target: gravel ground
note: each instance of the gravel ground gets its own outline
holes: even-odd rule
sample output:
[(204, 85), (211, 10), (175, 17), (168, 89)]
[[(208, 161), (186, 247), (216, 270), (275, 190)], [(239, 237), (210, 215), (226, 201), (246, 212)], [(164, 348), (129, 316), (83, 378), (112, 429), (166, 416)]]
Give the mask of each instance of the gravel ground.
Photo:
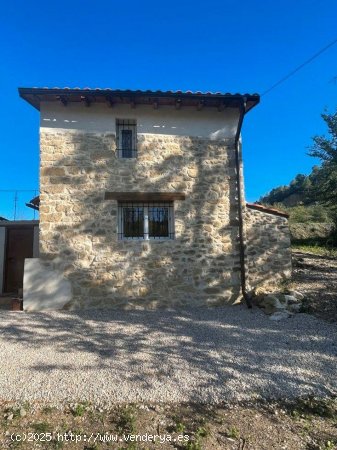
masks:
[(0, 311), (0, 351), (1, 359), (0, 382), (0, 399), (16, 401), (47, 401), (55, 404), (64, 402), (86, 400), (105, 405), (128, 402), (201, 402), (210, 403), (257, 398), (288, 398), (311, 394), (326, 396), (337, 392), (337, 326), (305, 314), (298, 314), (293, 318), (280, 322), (273, 322), (259, 310), (249, 310), (243, 306), (225, 308), (188, 310), (183, 312), (153, 311), (105, 311), (30, 313)]
[(299, 251), (293, 251), (293, 278), (292, 287), (305, 295), (305, 299), (304, 306), (306, 311), (326, 320), (332, 322), (337, 322), (337, 259), (331, 257), (312, 254)]

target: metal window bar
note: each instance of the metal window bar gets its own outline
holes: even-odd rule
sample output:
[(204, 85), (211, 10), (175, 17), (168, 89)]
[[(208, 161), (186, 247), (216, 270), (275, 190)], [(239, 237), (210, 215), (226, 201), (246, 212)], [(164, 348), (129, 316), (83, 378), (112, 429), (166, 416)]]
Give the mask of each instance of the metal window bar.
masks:
[(163, 240), (174, 239), (175, 235), (174, 230), (174, 206), (173, 202), (152, 202), (142, 203), (120, 202), (118, 206), (119, 212), (118, 240)]
[(136, 120), (132, 119), (116, 119), (116, 133), (117, 155), (120, 158), (137, 158), (137, 125)]

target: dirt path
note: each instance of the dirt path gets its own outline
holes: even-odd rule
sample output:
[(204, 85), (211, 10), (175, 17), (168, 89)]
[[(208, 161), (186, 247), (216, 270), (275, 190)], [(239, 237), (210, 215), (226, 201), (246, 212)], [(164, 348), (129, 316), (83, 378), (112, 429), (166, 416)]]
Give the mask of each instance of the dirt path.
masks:
[(293, 251), (293, 288), (303, 293), (306, 297), (304, 304), (304, 311), (331, 322), (337, 322), (337, 259), (326, 256), (321, 256), (297, 251)]

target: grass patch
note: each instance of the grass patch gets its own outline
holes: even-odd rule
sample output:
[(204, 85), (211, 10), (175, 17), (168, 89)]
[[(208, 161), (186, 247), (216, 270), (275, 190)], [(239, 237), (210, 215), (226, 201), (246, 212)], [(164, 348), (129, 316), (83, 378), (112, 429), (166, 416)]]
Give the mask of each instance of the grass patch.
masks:
[(82, 402), (84, 403), (79, 403), (72, 407), (71, 406), (71, 411), (74, 417), (82, 417), (85, 413), (89, 405), (87, 402)]
[(185, 449), (188, 450), (203, 450), (202, 444), (201, 443), (199, 439), (198, 439), (194, 441), (190, 441), (185, 445)]
[(304, 253), (308, 253), (320, 256), (326, 256), (334, 258), (337, 258), (337, 248), (331, 246), (318, 244), (316, 243), (306, 243), (306, 244), (299, 242), (296, 242), (292, 243), (292, 250), (295, 251), (299, 251)]
[(45, 414), (50, 414), (54, 412), (55, 410), (55, 408), (50, 406), (45, 406), (44, 408), (43, 406), (42, 413)]
[(226, 433), (226, 436), (233, 439), (239, 439), (240, 435), (240, 433), (238, 429), (234, 426), (230, 428), (229, 428)]
[(131, 406), (123, 408), (119, 415), (117, 422), (117, 429), (120, 433), (124, 433), (135, 434), (136, 432), (136, 420), (134, 408)]
[[(59, 450), (68, 448), (72, 450), (110, 450), (114, 448), (121, 450), (136, 450), (142, 448), (153, 450), (160, 448), (176, 448), (180, 450), (199, 450), (215, 448), (245, 448), (248, 443), (251, 448), (261, 448), (261, 438), (265, 444), (264, 448), (274, 449), (281, 440), (288, 449), (295, 450), (333, 450), (337, 445), (337, 398), (325, 399), (311, 397), (294, 401), (267, 403), (259, 402), (255, 404), (217, 407), (206, 407), (195, 404), (177, 405), (164, 405), (159, 408), (139, 408), (137, 404), (120, 405), (102, 410), (91, 405), (83, 416), (74, 416), (69, 405), (62, 408), (52, 408), (48, 410), (42, 407), (32, 407), (30, 413), (23, 417), (22, 421), (4, 420), (0, 424), (0, 448), (26, 450), (31, 450), (32, 446), (30, 442), (11, 442), (11, 433), (19, 434), (23, 432), (44, 433), (55, 432), (53, 441), (43, 443), (39, 448), (50, 450)], [(95, 435), (114, 434), (120, 437), (124, 434), (168, 434), (177, 439), (177, 433), (188, 436), (182, 440), (164, 444), (158, 441), (154, 442), (119, 442), (113, 445), (111, 441), (69, 442), (59, 440), (56, 436), (71, 432), (73, 435), (82, 435), (91, 433)], [(11, 410), (8, 403), (0, 408), (0, 413), (3, 417), (6, 411), (17, 410), (17, 405), (13, 405)], [(70, 406), (75, 409), (75, 403)]]
[(310, 418), (314, 416), (324, 418), (337, 419), (337, 404), (336, 399), (321, 399), (313, 397), (309, 397), (304, 399), (299, 399), (294, 403), (288, 405), (287, 410), (290, 415), (294, 418)]
[(172, 417), (173, 425), (169, 427), (169, 431), (171, 432), (184, 433), (186, 430), (186, 426), (184, 422), (184, 418), (182, 416), (178, 415), (175, 415)]
[(31, 424), (31, 426), (35, 433), (44, 433), (53, 431), (51, 429), (51, 428), (50, 424), (46, 422), (39, 422)]

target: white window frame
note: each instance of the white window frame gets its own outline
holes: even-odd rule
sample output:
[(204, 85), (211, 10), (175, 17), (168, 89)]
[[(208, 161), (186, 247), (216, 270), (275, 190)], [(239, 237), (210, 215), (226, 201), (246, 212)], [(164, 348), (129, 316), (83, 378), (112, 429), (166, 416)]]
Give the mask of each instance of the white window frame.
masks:
[[(157, 241), (170, 241), (175, 239), (174, 215), (174, 201), (158, 202), (142, 202), (136, 201), (138, 202), (127, 201), (129, 202), (118, 202), (118, 227), (117, 231), (119, 240), (136, 241), (142, 241), (146, 240)], [(124, 234), (123, 211), (123, 207), (142, 207), (144, 211), (143, 215), (144, 217), (144, 232), (143, 237), (125, 237)], [(157, 237), (149, 236), (149, 207), (168, 207), (168, 232), (169, 236)]]

